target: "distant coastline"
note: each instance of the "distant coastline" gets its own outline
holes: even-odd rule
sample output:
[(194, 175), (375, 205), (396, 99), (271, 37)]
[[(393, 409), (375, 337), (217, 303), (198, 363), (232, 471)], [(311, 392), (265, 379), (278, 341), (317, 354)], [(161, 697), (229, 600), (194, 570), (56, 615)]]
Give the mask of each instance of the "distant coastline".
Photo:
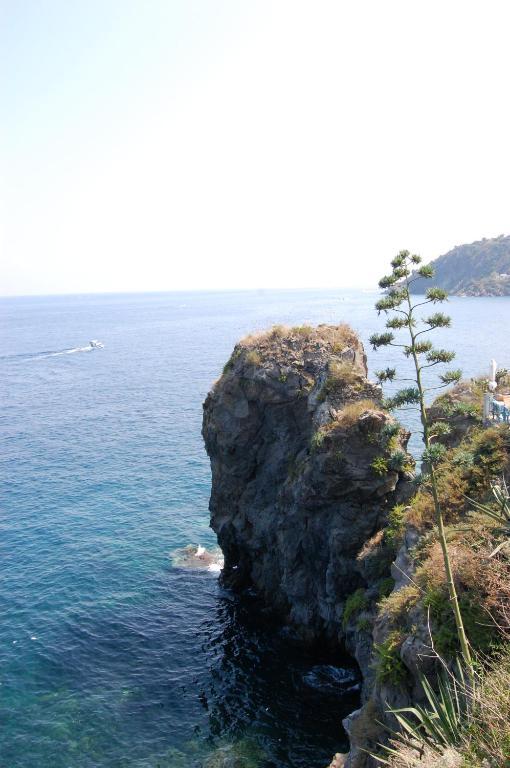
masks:
[[(457, 246), (450, 251), (431, 262), (435, 270), (433, 285), (445, 289), (452, 295), (477, 297), (510, 296), (510, 236), (501, 235), (491, 239), (484, 239), (468, 244)], [(430, 285), (425, 280), (418, 278), (412, 288), (412, 292), (416, 294), (424, 293)]]

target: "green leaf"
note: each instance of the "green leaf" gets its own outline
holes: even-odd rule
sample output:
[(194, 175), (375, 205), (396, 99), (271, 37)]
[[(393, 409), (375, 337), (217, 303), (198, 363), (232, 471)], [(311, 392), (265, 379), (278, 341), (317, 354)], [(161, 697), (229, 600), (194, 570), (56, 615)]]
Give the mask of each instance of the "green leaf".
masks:
[(446, 385), (450, 384), (457, 383), (461, 380), (462, 376), (462, 372), (459, 368), (454, 370), (450, 370), (439, 376), (440, 380)]
[[(406, 318), (402, 317), (393, 317), (388, 319), (386, 323), (387, 328), (395, 330), (399, 330), (404, 328), (409, 327), (409, 322)], [(377, 304), (376, 307), (377, 309)]]
[(379, 314), (382, 312), (387, 312), (397, 308), (401, 302), (396, 303), (394, 298), (389, 294), (376, 302), (375, 307)]
[(393, 381), (396, 375), (396, 368), (387, 368), (380, 371), (376, 371), (375, 374), (376, 377), (380, 383), (389, 381)]
[(434, 436), (443, 436), (447, 435), (451, 433), (451, 429), (450, 425), (446, 422), (435, 422), (430, 425), (429, 430), (429, 435)]
[(391, 266), (395, 269), (401, 267), (405, 265), (406, 261), (409, 257), (410, 254), (408, 250), (401, 250), (397, 255), (391, 262)]
[(379, 313), (383, 311), (387, 312), (391, 310), (396, 309), (406, 300), (408, 293), (406, 288), (396, 289), (390, 290), (386, 296), (377, 301), (375, 307)]
[(427, 289), (426, 296), (432, 303), (444, 302), (443, 301), (447, 300), (448, 296), (447, 292), (442, 289), (435, 287)]
[(430, 264), (428, 265), (424, 265), (420, 267), (418, 271), (418, 275), (423, 278), (428, 279), (432, 278), (434, 275), (434, 268)]
[(510, 537), (510, 495), (504, 477), (500, 483), (491, 482), (491, 489), (493, 497), (495, 501), (496, 509), (486, 503), (482, 503), (468, 497), (465, 498), (478, 510), (482, 512), (499, 523), (503, 526), (501, 530), (506, 532)]
[(427, 361), (434, 364), (439, 363), (448, 363), (452, 361), (455, 357), (455, 352), (442, 349), (432, 349), (426, 356)]
[(438, 443), (431, 446), (423, 452), (422, 456), (422, 460), (426, 463), (433, 465), (437, 464), (440, 460), (444, 456), (446, 452), (446, 447)]
[(374, 334), (369, 338), (369, 342), (375, 351), (382, 346), (389, 346), (394, 339), (394, 335), (390, 332), (384, 332), (379, 334)]
[(451, 318), (443, 313), (437, 312), (427, 318), (422, 319), (424, 323), (430, 326), (430, 329), (441, 327), (450, 327), (451, 323)]
[(387, 275), (380, 279), (379, 283), (378, 284), (381, 289), (386, 289), (394, 285), (398, 280), (398, 278), (393, 275)]
[(469, 701), (473, 696), (473, 690), (466, 687), (464, 670), (459, 663), (459, 678), (442, 676), (437, 678), (437, 694), (430, 682), (422, 673), (418, 676), (428, 704), (402, 708), (390, 708), (386, 710), (396, 718), (399, 728), (386, 728), (391, 738), (392, 746), (380, 745), (383, 754), (372, 756), (383, 764), (392, 764), (391, 758), (399, 754), (399, 746), (403, 747), (420, 757), (422, 746), (426, 744), (439, 755), (443, 754), (445, 748), (450, 747), (456, 748), (460, 745), (471, 723)]
[(424, 354), (429, 352), (432, 348), (432, 342), (428, 340), (424, 341), (415, 342), (414, 346), (414, 350), (416, 354)]
[(384, 401), (384, 406), (389, 410), (391, 410), (408, 405), (420, 404), (420, 394), (418, 389), (414, 387), (408, 387), (410, 388), (401, 389), (390, 398), (389, 398)]

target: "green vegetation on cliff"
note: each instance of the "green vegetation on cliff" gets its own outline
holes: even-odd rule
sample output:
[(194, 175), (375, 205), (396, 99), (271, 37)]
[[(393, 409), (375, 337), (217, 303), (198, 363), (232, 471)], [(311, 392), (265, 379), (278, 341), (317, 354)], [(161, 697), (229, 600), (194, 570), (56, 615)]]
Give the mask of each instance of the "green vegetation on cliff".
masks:
[[(506, 489), (504, 482), (510, 471), (510, 431), (507, 424), (501, 423), (483, 429), (476, 414), (465, 417), (462, 433), (452, 431), (447, 449), (436, 468), (440, 478), (440, 498), (447, 522), (446, 531), (454, 579), (465, 626), (477, 664), (474, 683), (457, 691), (456, 702), (462, 705), (458, 713), (455, 738), (445, 735), (436, 716), (432, 713), (433, 734), (421, 723), (421, 717), (432, 714), (429, 704), (413, 694), (411, 708), (403, 711), (402, 733), (391, 740), (390, 752), (384, 750), (379, 763), (396, 768), (445, 768), (510, 768), (510, 551), (506, 519), (495, 501)], [(434, 656), (452, 671), (459, 653), (458, 638), (450, 607), (441, 548), (435, 524), (434, 502), (429, 481), (424, 479), (406, 508), (397, 508), (392, 516), (397, 522), (394, 547), (404, 542), (407, 529), (417, 532), (417, 542), (410, 552), (412, 564), (407, 573), (408, 582), (378, 602), (375, 622), (378, 627), (378, 643), (374, 648), (376, 680), (396, 686), (395, 673), (401, 686), (406, 684), (404, 643), (424, 641), (422, 655), (416, 658), (434, 688), (439, 680), (430, 663)], [(464, 400), (468, 388), (477, 396), (480, 382), (463, 383), (456, 390)], [(449, 714), (449, 703), (446, 699), (444, 706)], [(439, 408), (444, 398), (432, 408)], [(405, 731), (410, 725), (414, 732)]]
[[(479, 240), (473, 243), (457, 246), (450, 251), (431, 262), (436, 273), (432, 284), (455, 295), (484, 296), (510, 296), (510, 236), (501, 235), (496, 238)], [(412, 293), (423, 294), (431, 284), (424, 279), (416, 279), (411, 288)]]

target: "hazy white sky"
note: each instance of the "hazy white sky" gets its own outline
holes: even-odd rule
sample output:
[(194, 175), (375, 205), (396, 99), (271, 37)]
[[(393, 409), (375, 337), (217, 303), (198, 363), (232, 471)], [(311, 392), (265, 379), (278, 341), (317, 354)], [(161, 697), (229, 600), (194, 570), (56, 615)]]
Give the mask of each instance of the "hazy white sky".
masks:
[(374, 283), (396, 251), (406, 246), (431, 259), (460, 243), (509, 232), (510, 128), (510, 3), (506, 0), (306, 0), (0, 0), (1, 252), (1, 294), (218, 288), (347, 286)]

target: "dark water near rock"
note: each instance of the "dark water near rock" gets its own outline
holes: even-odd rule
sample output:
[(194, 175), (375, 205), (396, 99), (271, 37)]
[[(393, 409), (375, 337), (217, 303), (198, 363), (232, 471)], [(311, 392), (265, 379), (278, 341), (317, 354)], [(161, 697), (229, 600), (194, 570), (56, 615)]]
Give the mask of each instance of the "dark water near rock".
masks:
[[(333, 291), (145, 295), (6, 299), (1, 301), (2, 472), (0, 678), (0, 765), (4, 768), (49, 768), (221, 766), (240, 755), (242, 766), (323, 766), (333, 752), (346, 747), (340, 719), (357, 704), (346, 659), (316, 658), (296, 650), (285, 637), (255, 620), (253, 610), (219, 588), (215, 572), (178, 566), (169, 554), (190, 544), (213, 548), (214, 538), (208, 527), (209, 467), (200, 436), (201, 402), (229, 355), (234, 342), (246, 332), (276, 323), (349, 321), (366, 338), (379, 324), (372, 308), (374, 295)], [(509, 299), (460, 299), (450, 302), (455, 328), (442, 335), (441, 345), (454, 344), (460, 362), (470, 376), (487, 368), (490, 356), (510, 364), (510, 305)], [(106, 343), (103, 350), (88, 350), (88, 340), (96, 338)], [(370, 357), (372, 368), (392, 361)]]

